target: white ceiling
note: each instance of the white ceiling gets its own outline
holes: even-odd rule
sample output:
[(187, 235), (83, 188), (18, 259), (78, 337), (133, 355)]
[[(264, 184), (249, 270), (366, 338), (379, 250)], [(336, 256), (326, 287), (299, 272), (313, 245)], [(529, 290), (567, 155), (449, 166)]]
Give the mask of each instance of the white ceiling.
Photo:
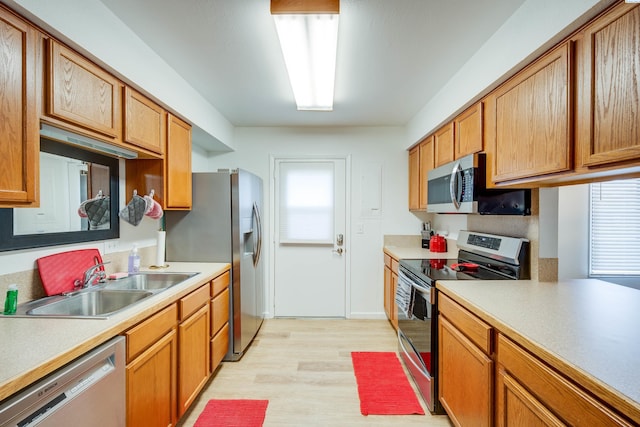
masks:
[(525, 0), (341, 0), (341, 5), (334, 112), (297, 112), (269, 9), (270, 0), (100, 0), (235, 126), (356, 126), (405, 125)]

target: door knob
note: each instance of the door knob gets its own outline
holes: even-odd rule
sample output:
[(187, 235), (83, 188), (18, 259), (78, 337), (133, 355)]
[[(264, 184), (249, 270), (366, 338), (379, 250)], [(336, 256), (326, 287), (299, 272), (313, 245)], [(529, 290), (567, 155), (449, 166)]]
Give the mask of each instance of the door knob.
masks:
[(336, 254), (342, 255), (343, 251), (343, 248), (339, 248), (337, 249), (336, 249), (331, 252), (336, 253), (338, 253)]

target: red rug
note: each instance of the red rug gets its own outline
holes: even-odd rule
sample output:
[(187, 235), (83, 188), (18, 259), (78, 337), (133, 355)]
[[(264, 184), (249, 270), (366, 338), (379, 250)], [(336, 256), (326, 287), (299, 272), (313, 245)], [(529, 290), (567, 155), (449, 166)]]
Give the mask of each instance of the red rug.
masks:
[(237, 399), (226, 400), (220, 399), (211, 399), (207, 404), (205, 408), (196, 421), (193, 427), (261, 427), (263, 424), (268, 403), (268, 400), (259, 400)]
[(408, 380), (396, 354), (391, 352), (351, 352), (352, 360), (357, 383), (360, 402), (360, 407), (362, 415), (394, 415), (425, 414)]

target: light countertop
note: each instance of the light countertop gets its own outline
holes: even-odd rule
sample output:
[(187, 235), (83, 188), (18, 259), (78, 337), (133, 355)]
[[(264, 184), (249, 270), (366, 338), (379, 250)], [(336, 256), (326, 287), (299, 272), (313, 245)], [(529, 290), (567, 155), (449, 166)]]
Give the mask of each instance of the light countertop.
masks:
[(640, 423), (640, 330), (640, 290), (591, 279), (545, 283), (534, 281), (438, 281), (437, 288), (461, 303), (479, 317), (559, 370), (568, 374), (603, 400), (620, 409), (636, 422)]
[(384, 245), (384, 251), (386, 252), (394, 258), (398, 259), (456, 259), (458, 256), (458, 251), (455, 239), (447, 239), (447, 252), (432, 252), (428, 249), (421, 248), (419, 245), (412, 246), (388, 245)]
[(181, 283), (148, 298), (106, 319), (83, 319), (31, 318), (10, 318), (0, 315), (0, 341), (2, 345), (0, 349), (0, 401), (85, 353), (100, 344), (114, 337), (210, 280), (229, 269), (229, 263), (197, 263), (171, 262), (168, 268), (152, 272), (198, 272), (198, 274)]

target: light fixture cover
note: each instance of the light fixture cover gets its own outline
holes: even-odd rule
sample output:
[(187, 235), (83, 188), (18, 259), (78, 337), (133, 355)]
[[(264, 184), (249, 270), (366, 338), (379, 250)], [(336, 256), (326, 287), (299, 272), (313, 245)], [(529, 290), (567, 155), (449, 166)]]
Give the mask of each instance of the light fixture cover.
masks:
[(337, 46), (338, 14), (277, 14), (274, 18), (282, 50), (298, 110), (312, 110), (331, 111), (333, 107), (333, 100)]

